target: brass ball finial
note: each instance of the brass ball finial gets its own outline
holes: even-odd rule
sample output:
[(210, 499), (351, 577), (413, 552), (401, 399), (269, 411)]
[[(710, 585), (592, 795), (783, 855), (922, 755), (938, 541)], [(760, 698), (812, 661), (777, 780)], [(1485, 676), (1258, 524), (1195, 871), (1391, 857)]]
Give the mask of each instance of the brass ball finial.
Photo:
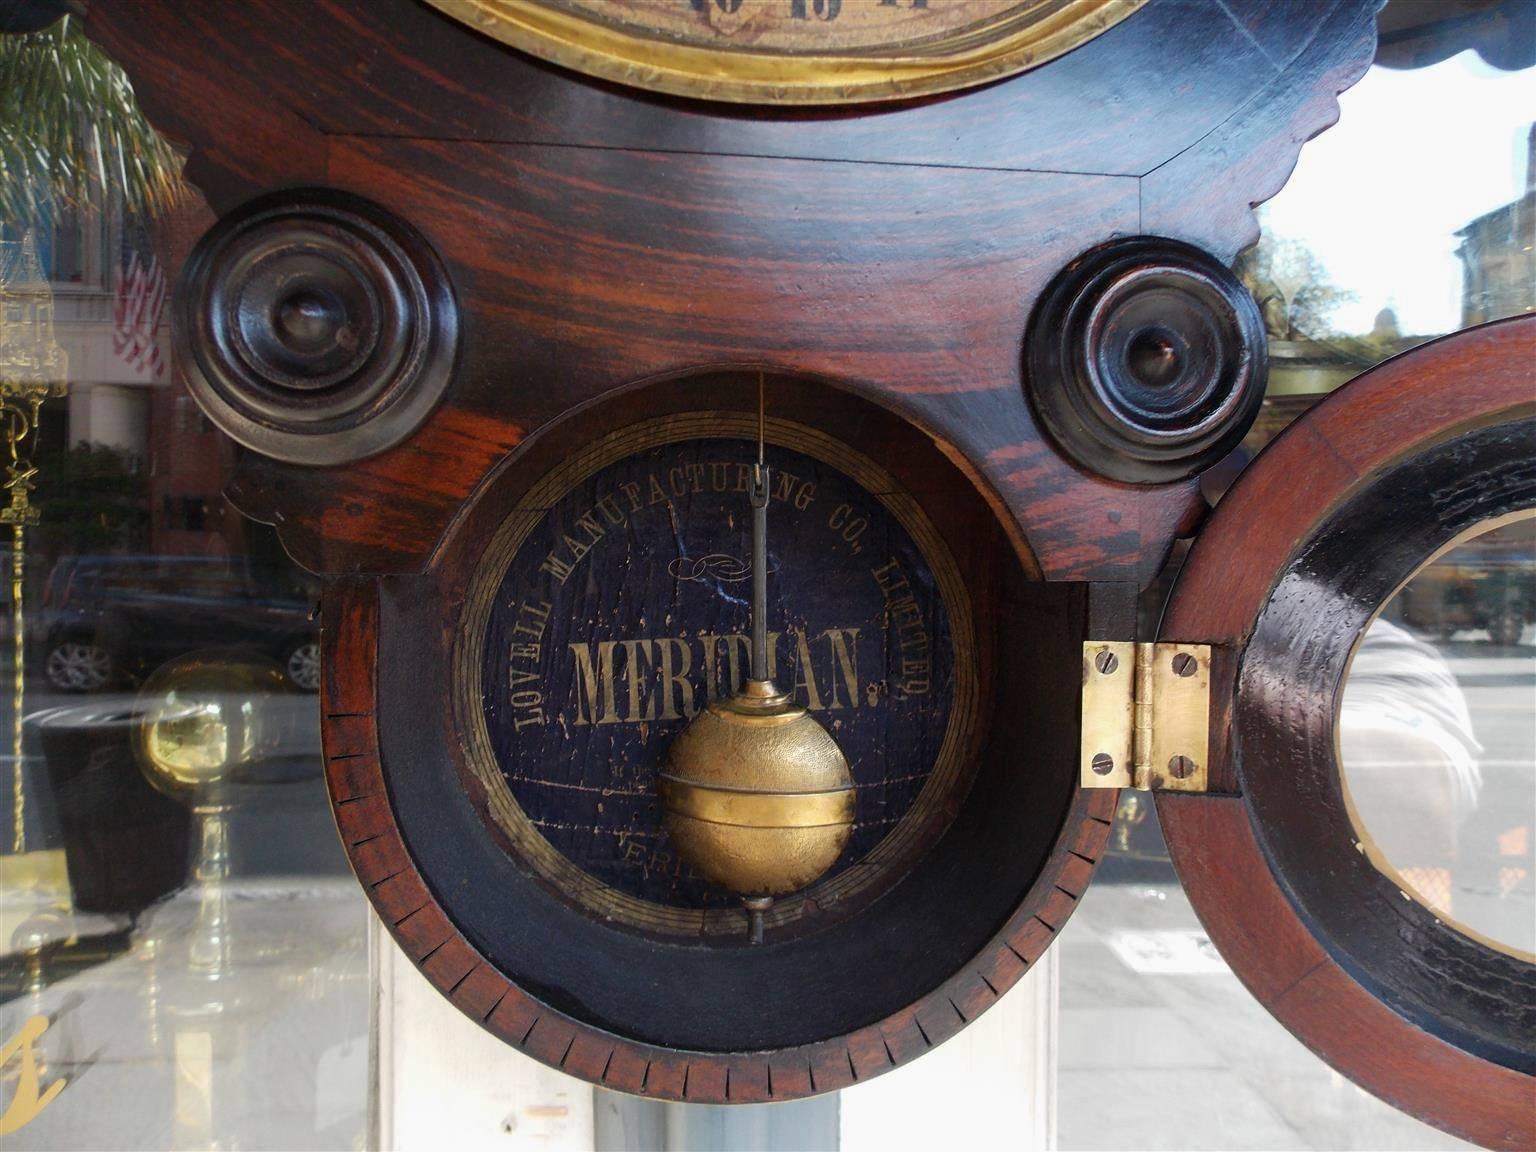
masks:
[(828, 730), (775, 686), (768, 675), (766, 610), (768, 471), (764, 461), (764, 402), (760, 375), (758, 455), (749, 495), (753, 511), (751, 672), (741, 690), (727, 699), (710, 703), (673, 742), (658, 782), (663, 822), (681, 858), (704, 878), (741, 896), (749, 916), (750, 942), (762, 942), (765, 915), (775, 899), (810, 885), (836, 863), (851, 835), (855, 806), (853, 779), (846, 759)]

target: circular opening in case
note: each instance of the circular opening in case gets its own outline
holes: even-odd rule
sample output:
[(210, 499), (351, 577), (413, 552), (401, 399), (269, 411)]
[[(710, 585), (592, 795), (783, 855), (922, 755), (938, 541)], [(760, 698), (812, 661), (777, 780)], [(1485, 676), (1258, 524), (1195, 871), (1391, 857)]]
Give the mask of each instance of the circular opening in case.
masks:
[[(668, 747), (707, 703), (738, 691), (750, 659), (747, 604), (752, 575), (746, 506), (758, 424), (751, 413), (716, 411), (644, 420), (568, 459), (542, 478), (522, 504), (500, 526), (471, 582), (457, 661), (461, 726), (468, 731), (470, 768), (486, 791), (490, 815), (527, 865), (585, 910), (638, 930), (745, 945), (741, 903), (688, 869), (662, 823), (656, 781)], [(769, 477), (768, 674), (829, 731), (852, 769), (856, 799), (852, 836), (838, 861), (812, 887), (776, 902), (766, 925), (778, 937), (844, 917), (888, 889), (947, 828), (972, 783), (979, 711), (978, 656), (969, 592), (948, 546), (921, 507), (890, 474), (852, 446), (806, 425), (773, 418), (766, 426)]]
[(1536, 646), (1524, 642), (1536, 617), (1536, 513), (1527, 511), (1485, 522), (1458, 536), (1394, 592), (1356, 644), (1341, 695), (1338, 719), (1341, 775), (1361, 850), (1407, 894), (1468, 936), (1530, 962), (1536, 961), (1536, 709)]
[[(844, 741), (859, 792), (859, 822), (847, 856), (811, 889), (778, 900), (761, 944), (750, 943), (741, 902), (678, 871), (655, 815), (654, 778), (668, 739), (730, 669), (731, 635), (748, 621), (736, 583), (748, 498), (734, 489), (740, 466), (755, 459), (757, 372), (719, 371), (652, 383), (594, 405), (542, 433), (489, 479), (456, 523), (431, 571), (381, 585), (378, 654), (379, 763), (398, 833), (439, 911), (485, 961), (522, 992), (601, 1040), (707, 1055), (812, 1048), (846, 1071), (849, 1038), (867, 1028), (887, 1029), (891, 1064), (936, 1043), (995, 1001), (1066, 920), (1107, 832), (1098, 795), (1077, 790), (1076, 679), (1058, 671), (1079, 661), (1087, 612), (1081, 587), (1045, 584), (983, 491), (915, 426), (865, 399), (814, 380), (769, 376), (770, 618), (786, 687)], [(453, 699), (442, 725), (421, 723), (417, 700)]]

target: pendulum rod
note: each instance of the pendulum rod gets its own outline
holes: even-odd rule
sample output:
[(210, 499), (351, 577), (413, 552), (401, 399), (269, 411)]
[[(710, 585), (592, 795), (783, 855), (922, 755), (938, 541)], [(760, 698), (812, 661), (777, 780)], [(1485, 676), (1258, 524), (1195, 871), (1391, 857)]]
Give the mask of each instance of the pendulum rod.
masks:
[(22, 522), (12, 523), (12, 570), (11, 577), (13, 653), (12, 732), (13, 798), (13, 853), (20, 855), (26, 851), (26, 798), (24, 760), (25, 654), (25, 621), (23, 596), (25, 551), (25, 527)]
[(806, 888), (835, 864), (851, 836), (856, 799), (848, 760), (824, 726), (770, 680), (773, 663), (768, 626), (768, 552), (767, 517), (771, 486), (766, 457), (766, 391), (764, 374), (758, 373), (757, 456), (750, 471), (751, 541), (751, 645), (748, 675), (728, 699), (711, 701), (672, 742), (657, 783), (663, 819), (680, 857), (702, 875), (738, 897), (746, 914), (749, 944), (763, 945), (769, 916), (780, 897)]
[(0, 510), (0, 522), (11, 526), (11, 576), (13, 661), (11, 753), (12, 761), (12, 853), (19, 856), (26, 851), (26, 804), (24, 735), (26, 619), (24, 606), (25, 528), (37, 519), (37, 511), (30, 503), (29, 494), (36, 471), (24, 447), (38, 426), (42, 395), (34, 392), (21, 398), (7, 396), (3, 405), (9, 458), (4, 486), (10, 497), (8, 505)]
[[(767, 513), (769, 481), (765, 457), (765, 391), (763, 374), (759, 371), (757, 456), (749, 495), (752, 512), (751, 680), (763, 685), (769, 680), (767, 625)], [(748, 936), (750, 944), (762, 944), (765, 934), (765, 915), (775, 902), (773, 896), (745, 897), (743, 903), (748, 915)]]
[(752, 509), (752, 579), (751, 632), (751, 679), (760, 682), (768, 681), (767, 598), (767, 536), (768, 472), (765, 462), (765, 399), (763, 377), (759, 372), (758, 407), (758, 454), (749, 495)]

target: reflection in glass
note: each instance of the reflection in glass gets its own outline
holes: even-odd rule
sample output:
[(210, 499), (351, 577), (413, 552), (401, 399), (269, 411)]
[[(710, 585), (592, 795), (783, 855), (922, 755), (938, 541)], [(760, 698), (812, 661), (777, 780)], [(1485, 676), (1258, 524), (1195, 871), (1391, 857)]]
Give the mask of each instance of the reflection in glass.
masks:
[(1260, 305), (1269, 336), (1270, 368), (1265, 408), (1244, 445), (1250, 455), (1322, 398), (1372, 365), (1451, 331), (1536, 310), (1536, 77), (1529, 37), (1511, 36), (1496, 49), (1487, 40), (1500, 27), (1440, 13), (1438, 5), (1393, 3), (1382, 15), (1384, 35), (1378, 66), (1340, 97), (1341, 122), (1305, 147), (1292, 180), (1259, 212), (1264, 236), (1239, 261), (1238, 271)]
[(1426, 565), (1390, 600), (1356, 647), (1342, 696), (1339, 723), (1341, 770), (1362, 849), (1406, 891), (1450, 923), (1496, 947), (1530, 957), (1536, 950), (1536, 828), (1536, 649), (1531, 636), (1536, 613), (1536, 516), (1525, 515), (1467, 538)]
[[(326, 798), (319, 751), (317, 583), (287, 560), (272, 530), (243, 520), (223, 499), (236, 451), (202, 416), (172, 361), (168, 322), (178, 270), (214, 215), (179, 176), (181, 159), (140, 115), (128, 79), (86, 38), (73, 14), (30, 36), (0, 35), (0, 93), (11, 97), (0, 152), (0, 391), (28, 417), (21, 481), (0, 491), (0, 511), (27, 497), (23, 548), (13, 551), (11, 521), (0, 515), (0, 738), (7, 752), (0, 774), (0, 1055), (0, 1143), (21, 1148), (358, 1147), (364, 1138), (368, 1084), (367, 907), (342, 854)], [(34, 410), (26, 385), (46, 384), (51, 399)]]

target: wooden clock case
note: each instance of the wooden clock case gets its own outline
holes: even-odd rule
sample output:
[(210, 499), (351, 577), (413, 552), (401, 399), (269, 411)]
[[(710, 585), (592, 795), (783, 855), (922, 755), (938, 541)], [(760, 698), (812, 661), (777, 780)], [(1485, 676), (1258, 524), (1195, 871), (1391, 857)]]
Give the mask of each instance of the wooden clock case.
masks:
[[(466, 1013), (534, 1056), (609, 1087), (696, 1102), (779, 1100), (849, 1085), (917, 1055), (976, 1017), (1042, 953), (1089, 882), (1107, 836), (1116, 794), (1076, 786), (1081, 642), (1137, 639), (1135, 596), (1207, 514), (1198, 474), (1241, 436), (1263, 389), (1263, 334), (1225, 268), (1258, 234), (1252, 208), (1280, 189), (1305, 141), (1335, 120), (1337, 94), (1366, 70), (1374, 48), (1373, 1), (1153, 0), (1111, 29), (1041, 68), (960, 94), (844, 109), (760, 109), (649, 95), (540, 64), (455, 23), (418, 0), (252, 0), (211, 9), (197, 0), (95, 0), (86, 30), (127, 69), (150, 119), (189, 149), (186, 173), (223, 219), (190, 263), (178, 296), (180, 358), (213, 418), (250, 444), (227, 495), (247, 515), (273, 524), (296, 561), (326, 578), (323, 710), (329, 789), (357, 876), (407, 955)], [(481, 539), (554, 463), (634, 420), (751, 408), (760, 372), (779, 414), (840, 437), (896, 475), (942, 530), (968, 577), (985, 680), (972, 797), (906, 881), (857, 916), (778, 947), (691, 950), (629, 936), (580, 915), (521, 874), (476, 817), (447, 698), (456, 607)], [(1164, 798), (1188, 881), (1224, 950), (1265, 929), (1227, 905), (1259, 882), (1251, 851), (1240, 884), (1207, 846), (1243, 840), (1242, 779), (1221, 745), (1212, 750), (1211, 797)], [(1530, 1076), (1463, 1053), (1444, 1066), (1451, 1094), (1477, 1091), (1491, 1073), (1504, 1094), (1485, 1110), (1429, 1103), (1429, 1117), (1492, 1144), (1520, 1141), (1517, 1095)], [(371, 337), (354, 357), (317, 357), (278, 325), (285, 274), (296, 270), (334, 288), (328, 322), (360, 325)], [(1399, 1105), (1414, 1108), (1423, 1079), (1380, 1070), (1361, 1042), (1315, 1038), (1282, 977), (1248, 977), (1323, 1055)], [(1128, 363), (1156, 325), (1197, 376), (1172, 413), (1155, 409)], [(1173, 639), (1243, 638), (1242, 620), (1206, 623), (1193, 607), (1171, 618)], [(1229, 725), (1239, 652), (1215, 653), (1215, 720)], [(1218, 604), (1227, 549), (1198, 549), (1190, 581)], [(633, 975), (671, 948), (685, 978), (670, 992)], [(502, 906), (475, 886), (494, 873), (522, 894)]]

